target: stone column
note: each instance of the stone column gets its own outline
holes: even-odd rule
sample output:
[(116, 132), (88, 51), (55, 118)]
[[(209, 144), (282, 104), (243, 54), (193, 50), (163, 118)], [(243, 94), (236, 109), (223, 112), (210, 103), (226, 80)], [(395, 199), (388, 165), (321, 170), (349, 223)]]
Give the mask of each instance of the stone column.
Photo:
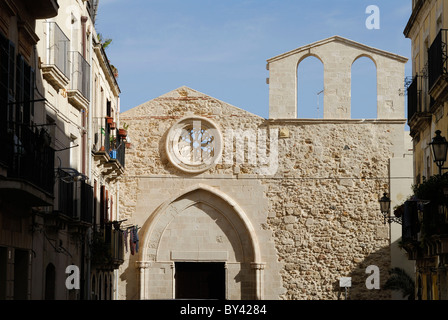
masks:
[(172, 299), (175, 299), (175, 284), (176, 286), (175, 281), (175, 264), (173, 261), (171, 264), (171, 268), (172, 284)]
[(251, 262), (251, 268), (255, 270), (255, 300), (262, 300), (264, 296), (263, 294), (264, 290), (263, 271), (265, 267), (266, 263), (253, 262), (252, 264)]
[(137, 269), (138, 267), (139, 273), (139, 286), (140, 290), (139, 295), (139, 299), (142, 300), (146, 299), (146, 272), (144, 271), (150, 267), (151, 263), (147, 261), (137, 261), (136, 264)]

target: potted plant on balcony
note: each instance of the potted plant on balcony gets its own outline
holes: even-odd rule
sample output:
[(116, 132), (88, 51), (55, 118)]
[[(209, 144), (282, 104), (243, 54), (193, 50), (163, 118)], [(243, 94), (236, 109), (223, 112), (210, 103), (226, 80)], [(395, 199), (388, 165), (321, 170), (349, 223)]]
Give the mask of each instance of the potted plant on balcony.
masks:
[(124, 138), (128, 137), (127, 136), (127, 130), (129, 126), (128, 124), (124, 123), (123, 124), (123, 128), (120, 128), (119, 131), (119, 135), (123, 137)]
[(107, 116), (105, 117), (108, 125), (111, 125), (113, 122), (113, 117)]
[(131, 147), (131, 143), (130, 138), (127, 138), (125, 142), (125, 147), (128, 149), (132, 148)]

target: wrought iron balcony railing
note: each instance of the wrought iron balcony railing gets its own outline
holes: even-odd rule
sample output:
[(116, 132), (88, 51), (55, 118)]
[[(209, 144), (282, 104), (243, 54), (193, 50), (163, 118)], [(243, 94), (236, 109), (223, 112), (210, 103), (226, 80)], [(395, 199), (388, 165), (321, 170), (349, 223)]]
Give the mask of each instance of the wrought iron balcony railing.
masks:
[(113, 127), (105, 118), (100, 117), (98, 118), (94, 118), (93, 122), (94, 142), (92, 149), (95, 154), (107, 154), (110, 160), (117, 161), (124, 169), (125, 163), (125, 152), (126, 146), (125, 142), (118, 132), (119, 132), (117, 128)]
[(413, 79), (407, 90), (408, 94), (408, 123), (409, 123), (413, 116), (418, 112), (422, 110), (421, 101), (421, 90), (419, 90), (419, 83), (421, 79), (421, 77), (417, 75), (413, 78)]
[(92, 249), (92, 264), (97, 266), (101, 266), (105, 268), (111, 268), (116, 269), (123, 263), (124, 259), (124, 238), (123, 231), (115, 229), (112, 222), (105, 224), (103, 228), (98, 232), (94, 233), (91, 249)]
[(448, 29), (441, 29), (431, 45), (428, 51), (428, 81), (430, 93), (437, 84), (440, 79), (446, 77), (448, 74), (448, 49), (447, 45), (448, 41)]
[(68, 217), (77, 220), (91, 224), (93, 223), (93, 208), (94, 204), (93, 187), (88, 184), (83, 180), (77, 181), (72, 178), (74, 177), (62, 169), (58, 169), (58, 211)]
[(111, 147), (111, 150), (109, 154), (112, 159), (116, 159), (124, 169), (125, 165), (125, 150), (126, 150), (125, 146), (125, 142), (121, 137), (117, 135), (116, 138)]
[(122, 230), (113, 228), (113, 224), (110, 223), (105, 225), (105, 232), (106, 242), (109, 246), (110, 250), (112, 264), (117, 265), (121, 264), (123, 262), (124, 250), (124, 239)]
[(110, 148), (111, 136), (111, 126), (104, 117), (97, 117), (93, 119), (93, 126), (94, 140), (92, 150), (95, 153), (109, 153)]
[(402, 242), (418, 241), (418, 235), (420, 231), (420, 224), (418, 216), (419, 204), (417, 201), (408, 201), (404, 203), (404, 208), (402, 218)]
[(55, 153), (54, 149), (50, 147), (50, 138), (44, 129), (33, 128), (21, 123), (11, 123), (4, 120), (6, 119), (0, 119), (0, 160), (7, 169), (7, 177), (24, 180), (36, 186), (49, 194), (53, 195), (54, 179), (54, 159)]

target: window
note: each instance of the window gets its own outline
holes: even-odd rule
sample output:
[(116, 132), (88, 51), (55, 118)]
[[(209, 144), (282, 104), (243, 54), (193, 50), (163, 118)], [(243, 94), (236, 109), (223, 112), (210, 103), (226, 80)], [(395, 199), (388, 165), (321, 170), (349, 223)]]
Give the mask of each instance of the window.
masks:
[(220, 132), (216, 125), (208, 119), (200, 117), (189, 117), (181, 120), (170, 128), (166, 141), (166, 149), (169, 160), (175, 167), (183, 171), (199, 173), (209, 169), (219, 162), (222, 152), (222, 137)]
[(113, 117), (112, 112), (111, 105), (111, 101), (107, 99), (106, 106), (106, 115), (109, 117)]
[[(15, 61), (15, 48), (14, 44), (0, 33), (0, 121), (5, 121), (6, 122), (9, 118), (8, 114), (11, 113), (9, 109), (11, 105), (7, 104), (14, 101), (14, 91)], [(2, 123), (0, 126), (0, 130), (3, 129), (7, 129), (6, 123)]]
[(28, 65), (23, 56), (19, 55), (17, 56), (16, 71), (16, 95), (15, 114), (15, 122), (19, 124), (23, 124), (29, 126), (32, 124), (32, 118), (34, 115), (34, 70)]
[(96, 230), (96, 227), (98, 223), (97, 218), (97, 209), (98, 199), (97, 192), (98, 184), (96, 179), (94, 180), (93, 193), (93, 220), (94, 230)]
[(101, 186), (100, 190), (100, 226), (103, 227), (105, 223), (109, 221), (109, 217), (108, 214), (109, 210), (108, 206), (109, 204), (108, 191), (105, 186)]

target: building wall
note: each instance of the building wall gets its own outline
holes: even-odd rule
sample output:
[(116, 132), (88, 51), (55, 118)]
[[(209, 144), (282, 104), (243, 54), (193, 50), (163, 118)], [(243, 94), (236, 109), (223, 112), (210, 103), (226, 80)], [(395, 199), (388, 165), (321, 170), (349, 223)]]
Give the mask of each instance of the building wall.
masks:
[[(414, 19), (410, 20), (405, 30), (405, 36), (411, 40), (413, 76), (419, 75), (423, 77), (420, 87), (422, 98), (422, 107), (429, 112), (430, 96), (427, 82), (428, 66), (428, 50), (441, 29), (448, 29), (448, 7), (445, 1), (439, 0), (433, 0), (424, 2)], [(433, 162), (429, 144), (434, 136), (436, 130), (441, 130), (444, 137), (448, 129), (448, 121), (446, 115), (448, 106), (444, 102), (436, 111), (429, 115), (429, 119), (415, 126), (411, 124), (411, 131), (413, 131), (414, 154), (415, 182), (419, 183), (423, 181), (423, 177), (428, 178), (432, 175), (438, 173), (438, 168)]]
[[(75, 0), (58, 2), (54, 0), (31, 1), (17, 1), (1, 0), (0, 5), (1, 65), (3, 77), (0, 82), (1, 91), (0, 112), (0, 140), (3, 150), (0, 167), (0, 299), (56, 299), (60, 300), (89, 299), (112, 299), (116, 297), (114, 288), (117, 264), (119, 264), (120, 230), (111, 230), (113, 243), (107, 243), (105, 232), (119, 218), (118, 197), (118, 177), (124, 172), (124, 162), (116, 161), (106, 149), (99, 157), (97, 147), (99, 142), (98, 133), (104, 131), (106, 116), (111, 116), (119, 127), (119, 88), (112, 68), (95, 31), (92, 1)], [(102, 253), (112, 252), (113, 262), (93, 263), (93, 237), (99, 234), (106, 246)], [(68, 266), (79, 268), (78, 288), (69, 288), (66, 284)], [(43, 160), (34, 154), (46, 154), (49, 148), (52, 154)], [(99, 195), (104, 190), (105, 198)], [(113, 130), (112, 137), (118, 136)]]
[[(18, 183), (14, 178), (10, 179), (12, 175), (12, 167), (0, 170), (1, 179), (0, 202), (0, 273), (1, 282), (0, 299), (40, 299), (44, 296), (43, 285), (45, 270), (43, 263), (43, 256), (50, 243), (50, 239), (45, 238), (39, 226), (43, 220), (44, 207), (50, 204), (52, 200), (50, 192), (44, 191), (26, 179)], [(20, 57), (33, 70), (36, 78), (38, 78), (38, 55), (35, 49), (36, 44), (39, 40), (35, 30), (37, 13), (27, 8), (22, 1), (0, 1), (0, 34), (13, 44), (15, 50), (9, 51), (10, 67), (4, 75), (12, 78), (14, 84), (10, 88), (9, 94), (13, 100), (1, 101), (1, 113), (3, 130), (12, 128), (12, 124), (34, 129), (40, 128), (45, 121), (42, 102), (29, 103), (35, 107), (31, 110), (24, 110), (21, 118), (17, 116), (17, 111), (25, 102), (16, 94), (19, 89), (17, 84), (19, 77), (24, 76), (24, 71), (16, 71)], [(35, 86), (26, 88), (35, 93), (31, 99), (41, 99), (36, 91), (42, 90), (42, 83), (36, 82)], [(75, 249), (65, 235), (61, 235), (61, 245), (65, 248)], [(34, 163), (36, 171), (40, 170), (41, 163)], [(48, 16), (55, 15), (55, 10), (47, 12)], [(5, 61), (5, 52), (2, 52), (2, 65)], [(57, 291), (58, 296), (68, 297)], [(77, 253), (73, 249), (75, 260)], [(9, 151), (3, 150), (5, 154)], [(8, 187), (12, 182), (12, 187)], [(34, 76), (29, 77), (33, 80)]]
[[(390, 292), (382, 290), (368, 290), (365, 285), (366, 269), (369, 265), (378, 265), (383, 286), (391, 264), (389, 226), (384, 224), (379, 209), (378, 199), (382, 192), (389, 189), (389, 158), (404, 156), (404, 120), (274, 120), (264, 119), (186, 87), (182, 87), (121, 114), (121, 119), (129, 124), (129, 132), (133, 146), (128, 154), (129, 164), (122, 183), (120, 201), (122, 217), (143, 228), (139, 232), (140, 252), (132, 254), (127, 253), (124, 264), (120, 268), (119, 294), (122, 299), (154, 298), (161, 299), (174, 298), (175, 261), (223, 261), (230, 265), (240, 264), (241, 271), (248, 268), (246, 288), (239, 287), (232, 279), (227, 281), (227, 296), (234, 299), (337, 299), (342, 297), (338, 282), (341, 277), (353, 277), (351, 297), (355, 299), (389, 299)], [(184, 118), (192, 116), (213, 121), (221, 133), (223, 141), (222, 156), (218, 163), (202, 173), (191, 173), (180, 170), (168, 157), (166, 147), (171, 128)], [(221, 214), (225, 217), (245, 216), (251, 227), (235, 227), (232, 232), (219, 231), (211, 218), (195, 226), (194, 217), (176, 205), (184, 198), (220, 208), (230, 205), (236, 208), (234, 213)], [(237, 260), (238, 250), (228, 247), (237, 238), (253, 239), (246, 252), (259, 250), (259, 256), (248, 254)], [(215, 230), (206, 234), (207, 240), (186, 243), (201, 230)], [(268, 150), (265, 157), (251, 162), (250, 153), (255, 147), (259, 153)], [(227, 252), (224, 256), (212, 256), (208, 253), (217, 250)], [(215, 243), (219, 232), (226, 234), (223, 242)], [(237, 155), (240, 150), (246, 151), (244, 161)], [(258, 139), (255, 145), (247, 142), (255, 135)], [(242, 137), (246, 137), (246, 145), (240, 145)], [(173, 230), (183, 229), (181, 235)]]
[[(446, 114), (448, 107), (446, 100), (447, 88), (445, 80), (441, 79), (433, 89), (429, 88), (429, 74), (435, 71), (428, 68), (428, 50), (434, 42), (442, 29), (448, 28), (448, 6), (446, 1), (440, 0), (430, 0), (428, 1), (413, 1), (413, 11), (404, 30), (405, 37), (411, 39), (413, 76), (418, 82), (419, 97), (415, 99), (419, 103), (417, 112), (412, 116), (408, 116), (408, 122), (410, 127), (414, 152), (414, 181), (416, 185), (422, 184), (431, 177), (439, 174), (439, 170), (434, 161), (431, 148), (429, 144), (434, 136), (436, 130), (440, 130), (445, 138), (448, 134), (448, 118)], [(418, 256), (409, 254), (416, 264), (415, 277), (417, 288), (416, 297), (425, 300), (431, 300), (446, 299), (447, 286), (446, 281), (446, 274), (443, 267), (445, 258), (443, 252), (432, 252), (424, 249), (424, 253)], [(427, 212), (428, 217), (439, 213)], [(446, 46), (446, 39), (442, 37), (442, 41)], [(444, 53), (446, 48), (441, 49)]]

